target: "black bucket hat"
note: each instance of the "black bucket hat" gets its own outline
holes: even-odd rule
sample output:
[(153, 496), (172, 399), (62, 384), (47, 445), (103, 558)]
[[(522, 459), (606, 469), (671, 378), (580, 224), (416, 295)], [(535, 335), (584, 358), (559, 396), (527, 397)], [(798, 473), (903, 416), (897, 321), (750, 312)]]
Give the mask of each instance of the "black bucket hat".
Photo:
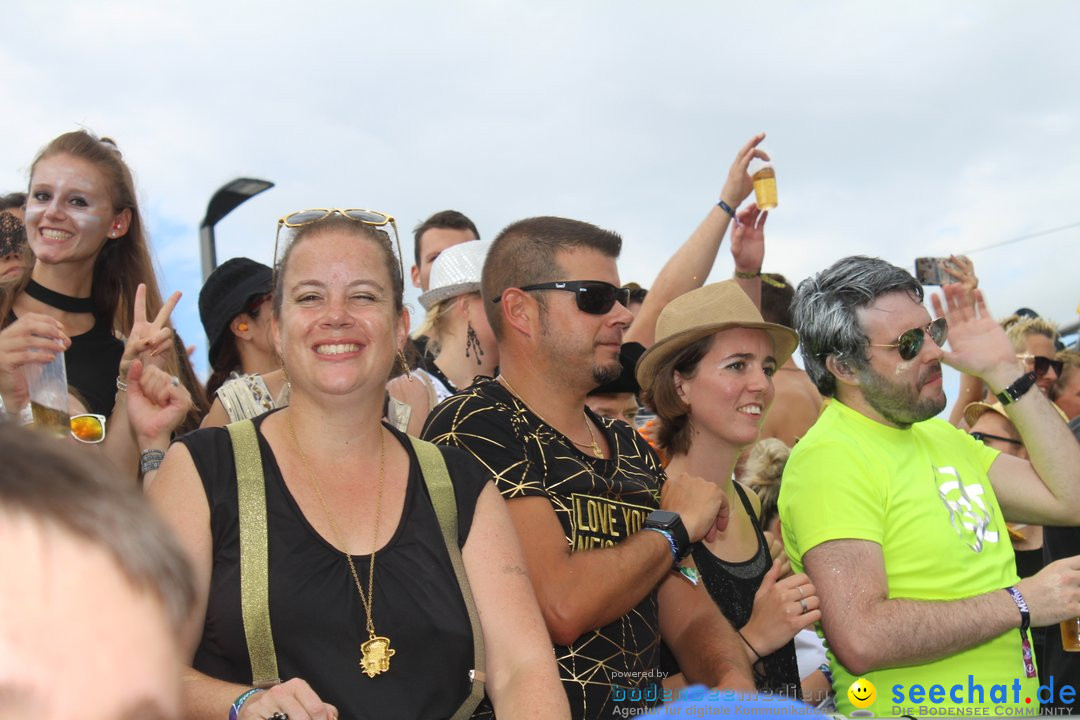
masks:
[(206, 280), (199, 294), (199, 314), (209, 342), (209, 356), (212, 360), (217, 354), (230, 322), (247, 308), (248, 304), (253, 298), (270, 293), (273, 287), (273, 273), (270, 267), (245, 257), (231, 258), (215, 269)]

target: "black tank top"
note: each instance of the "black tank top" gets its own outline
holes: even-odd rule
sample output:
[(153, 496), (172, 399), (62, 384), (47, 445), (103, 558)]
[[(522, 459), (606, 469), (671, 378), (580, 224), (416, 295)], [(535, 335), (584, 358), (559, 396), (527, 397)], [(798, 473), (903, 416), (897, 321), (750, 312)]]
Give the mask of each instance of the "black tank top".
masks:
[[(695, 545), (693, 558), (701, 574), (702, 579), (711, 596), (733, 627), (740, 629), (750, 620), (755, 595), (765, 575), (772, 566), (773, 562), (755, 511), (740, 484), (736, 482), (734, 486), (753, 525), (758, 542), (758, 552), (750, 559), (743, 562), (731, 563), (718, 558), (702, 544)], [(793, 639), (776, 651), (763, 657), (762, 661), (753, 666), (757, 690), (769, 690), (776, 694), (799, 700), (800, 681)]]
[[(299, 677), (307, 681), (321, 698), (339, 708), (342, 718), (447, 718), (461, 704), (471, 687), (466, 673), (473, 667), (472, 636), (467, 613), (416, 458), (405, 435), (392, 431), (411, 456), (407, 490), (399, 526), (390, 541), (376, 555), (373, 612), (376, 632), (389, 638), (396, 653), (387, 672), (370, 679), (360, 669), (360, 644), (367, 639), (364, 609), (345, 558), (312, 528), (285, 484), (271, 448), (260, 431), (258, 437), (265, 478), (269, 548), (269, 594), (272, 631), (281, 680)], [(232, 445), (224, 427), (193, 431), (179, 440), (187, 446), (202, 480), (210, 508), (213, 561), (204, 631), (192, 665), (198, 670), (221, 680), (251, 684), (251, 668), (242, 621), (240, 600), (238, 504)], [(441, 447), (454, 485), (458, 512), (459, 546), (467, 540), (477, 499), (486, 482), (480, 468), (460, 450)], [(365, 590), (370, 556), (355, 555), (353, 561)], [(485, 699), (477, 713), (491, 712)], [(269, 413), (253, 419), (257, 429)]]

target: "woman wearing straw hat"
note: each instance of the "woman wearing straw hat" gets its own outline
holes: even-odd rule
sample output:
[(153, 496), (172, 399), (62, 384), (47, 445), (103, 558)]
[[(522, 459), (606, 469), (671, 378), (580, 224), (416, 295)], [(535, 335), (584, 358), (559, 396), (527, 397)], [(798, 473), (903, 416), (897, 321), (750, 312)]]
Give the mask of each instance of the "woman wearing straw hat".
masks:
[(408, 375), (396, 378), (387, 385), (392, 398), (410, 407), (407, 432), (418, 437), (428, 415), (434, 406), (457, 391), (470, 385), (476, 376), (492, 377), (499, 358), (494, 336), (487, 319), (480, 293), (481, 273), (490, 242), (470, 241), (453, 246), (443, 251), (431, 266), (429, 289), (418, 298), (428, 315), (417, 334), (428, 337), (427, 350), (435, 359), (425, 368), (417, 368)]
[(799, 340), (791, 328), (764, 322), (758, 309), (733, 280), (698, 288), (671, 301), (658, 317), (655, 344), (642, 356), (636, 371), (645, 402), (655, 410), (660, 421), (658, 443), (671, 457), (666, 473), (678, 475), (684, 472), (711, 480), (726, 490), (732, 515), (726, 530), (695, 548), (692, 555), (711, 596), (741, 636), (759, 689), (799, 698), (799, 678), (792, 637), (821, 618), (816, 591), (805, 574), (783, 576), (790, 571), (786, 559), (774, 564), (758, 518), (759, 504), (755, 494), (733, 481), (733, 471), (741, 450), (755, 442), (773, 396), (772, 374), (791, 356)]

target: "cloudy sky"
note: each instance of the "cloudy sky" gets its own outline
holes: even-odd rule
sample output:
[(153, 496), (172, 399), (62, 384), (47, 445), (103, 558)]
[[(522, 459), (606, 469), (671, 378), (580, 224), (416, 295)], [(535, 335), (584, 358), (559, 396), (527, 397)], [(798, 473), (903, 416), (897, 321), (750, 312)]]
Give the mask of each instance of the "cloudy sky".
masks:
[[(799, 279), (852, 253), (874, 254), (909, 268), (915, 256), (967, 251), (1067, 225), (1073, 228), (971, 254), (992, 308), (998, 316), (1027, 305), (1063, 324), (1076, 321), (1080, 292), (1080, 55), (1075, 50), (1080, 4), (1069, 2), (632, 2), (368, 2), (134, 1), (5, 3), (6, 36), (0, 46), (0, 82), (5, 100), (0, 191), (24, 189), (33, 154), (54, 135), (81, 126), (115, 138), (134, 170), (165, 287), (186, 293), (173, 318), (187, 341), (206, 349), (196, 305), (200, 280), (197, 229), (212, 191), (238, 175), (269, 179), (277, 186), (242, 206), (217, 226), (219, 260), (244, 254), (270, 263), (276, 217), (307, 207), (368, 207), (397, 216), (408, 258), (412, 255), (411, 227), (436, 210), (455, 207), (474, 219), (487, 239), (512, 220), (541, 213), (586, 219), (623, 234), (622, 278), (648, 285), (660, 265), (714, 203), (736, 149), (753, 133), (764, 130), (777, 170), (780, 204), (768, 221), (767, 268)], [(733, 266), (724, 248), (711, 278), (728, 277)]]

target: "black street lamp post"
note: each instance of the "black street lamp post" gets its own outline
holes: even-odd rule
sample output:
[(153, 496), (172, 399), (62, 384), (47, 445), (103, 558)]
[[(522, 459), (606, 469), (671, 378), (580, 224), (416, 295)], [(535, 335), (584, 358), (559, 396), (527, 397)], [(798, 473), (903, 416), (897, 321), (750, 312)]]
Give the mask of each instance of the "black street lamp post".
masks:
[(238, 178), (219, 188), (212, 197), (208, 205), (206, 214), (200, 226), (200, 247), (203, 283), (209, 275), (217, 266), (214, 226), (230, 212), (250, 198), (274, 186), (274, 183), (260, 179)]

